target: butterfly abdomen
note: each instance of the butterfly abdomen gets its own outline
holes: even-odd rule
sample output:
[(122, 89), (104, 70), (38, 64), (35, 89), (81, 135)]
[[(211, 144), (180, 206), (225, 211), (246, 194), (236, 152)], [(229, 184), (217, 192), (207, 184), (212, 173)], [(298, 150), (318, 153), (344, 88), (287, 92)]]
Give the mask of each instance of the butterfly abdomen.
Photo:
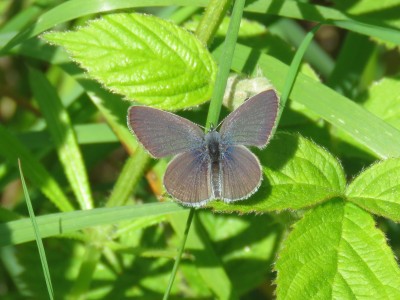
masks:
[(207, 146), (207, 150), (211, 164), (210, 169), (211, 167), (211, 176), (212, 198), (220, 198), (222, 193), (221, 192), (221, 174), (220, 170), (221, 152), (221, 142), (220, 144), (221, 139), (220, 135), (217, 131), (213, 130), (206, 134), (205, 140)]
[(220, 169), (220, 165), (219, 161), (217, 162), (213, 162), (211, 165), (211, 176), (212, 194), (214, 199), (222, 198), (221, 197), (221, 180), (220, 175), (221, 177)]

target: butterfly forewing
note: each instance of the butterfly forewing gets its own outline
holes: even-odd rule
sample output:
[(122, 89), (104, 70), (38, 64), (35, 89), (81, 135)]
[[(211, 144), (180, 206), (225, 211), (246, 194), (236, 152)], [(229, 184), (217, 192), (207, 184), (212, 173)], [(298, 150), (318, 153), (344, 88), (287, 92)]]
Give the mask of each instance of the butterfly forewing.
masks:
[(257, 190), (261, 182), (262, 174), (260, 164), (256, 156), (246, 148), (243, 146), (230, 146), (225, 152), (221, 161), (222, 183), (222, 197), (226, 203), (228, 202), (247, 198)]
[(167, 168), (164, 178), (164, 185), (167, 192), (175, 198), (182, 202), (184, 204), (190, 206), (200, 206), (210, 199), (212, 193), (210, 183), (211, 183), (210, 166), (210, 162), (208, 156), (203, 152), (199, 150), (193, 150), (178, 155), (171, 161)]
[(128, 124), (131, 130), (134, 134), (143, 145), (153, 156), (158, 158), (166, 156), (174, 155), (200, 147), (203, 142), (204, 133), (197, 125), (187, 120), (171, 113), (148, 107), (140, 106), (131, 106), (128, 112)]
[(223, 142), (224, 143), (232, 145), (242, 145), (262, 147), (265, 146), (268, 142), (275, 124), (279, 106), (278, 96), (274, 90), (267, 90), (252, 97), (233, 112), (223, 121), (220, 132)]

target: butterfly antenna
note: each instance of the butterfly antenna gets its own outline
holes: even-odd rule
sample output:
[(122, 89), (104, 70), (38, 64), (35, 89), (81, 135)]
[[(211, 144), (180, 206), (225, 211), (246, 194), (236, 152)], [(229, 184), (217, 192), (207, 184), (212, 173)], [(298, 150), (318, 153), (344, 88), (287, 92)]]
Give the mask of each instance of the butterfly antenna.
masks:
[(215, 129), (219, 128), (222, 124), (224, 122), (224, 118), (216, 127)]

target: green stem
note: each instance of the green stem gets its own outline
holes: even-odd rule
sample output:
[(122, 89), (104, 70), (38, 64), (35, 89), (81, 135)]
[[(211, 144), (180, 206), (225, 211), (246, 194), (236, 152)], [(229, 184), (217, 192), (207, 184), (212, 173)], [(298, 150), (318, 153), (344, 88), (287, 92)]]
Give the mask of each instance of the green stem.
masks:
[(169, 296), (172, 287), (181, 258), (184, 250), (187, 238), (191, 225), (195, 213), (195, 209), (191, 208), (189, 213), (187, 221), (185, 230), (179, 251), (176, 258), (169, 281), (167, 288), (164, 295), (163, 300), (167, 300)]
[(236, 0), (234, 6), (229, 25), (226, 38), (223, 46), (221, 56), (219, 62), (219, 67), (216, 79), (215, 87), (213, 91), (206, 123), (206, 129), (210, 128), (211, 124), (216, 125), (218, 124), (219, 116), (221, 109), (223, 97), (225, 90), (230, 70), (231, 64), (233, 57), (239, 29), (245, 3), (245, 0)]
[[(206, 130), (212, 124), (217, 124), (228, 77), (232, 60), (244, 7), (245, 0), (236, 0), (234, 6), (226, 38), (223, 47), (217, 78), (210, 105), (206, 125), (207, 123)], [(221, 4), (222, 1), (218, 0), (211, 0), (206, 10), (206, 13), (199, 25), (196, 34), (201, 41), (206, 44), (209, 42), (214, 35), (222, 19), (230, 1), (226, 0)], [(186, 242), (190, 227), (196, 210), (192, 208), (189, 213), (183, 238), (177, 257), (175, 261), (168, 285), (164, 295), (163, 299), (167, 300), (169, 296), (176, 274)]]
[(213, 38), (217, 30), (225, 15), (227, 10), (232, 2), (232, 0), (211, 0), (206, 8), (205, 13), (200, 22), (195, 33), (198, 39), (205, 45), (209, 45)]
[(93, 275), (96, 268), (101, 258), (102, 253), (100, 248), (96, 245), (88, 245), (85, 250), (85, 253), (80, 266), (79, 273), (71, 289), (70, 294), (68, 297), (69, 300), (80, 299), (83, 297), (88, 290), (93, 279)]

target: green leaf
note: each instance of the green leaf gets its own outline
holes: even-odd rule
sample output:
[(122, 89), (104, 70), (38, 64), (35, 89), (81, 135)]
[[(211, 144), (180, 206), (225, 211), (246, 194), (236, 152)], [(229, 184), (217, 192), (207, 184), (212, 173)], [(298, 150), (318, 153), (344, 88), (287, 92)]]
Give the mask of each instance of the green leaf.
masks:
[(29, 76), (30, 83), (35, 98), (39, 105), (47, 124), (47, 128), (51, 135), (56, 147), (60, 161), (77, 199), (82, 209), (89, 209), (93, 208), (93, 201), (86, 171), (80, 149), (68, 114), (54, 88), (42, 73), (34, 69), (30, 69)]
[[(294, 88), (291, 95), (291, 99), (300, 103), (335, 126), (344, 130), (353, 138), (382, 158), (386, 158), (400, 155), (400, 132), (362, 109), (360, 106), (318, 82), (299, 74)], [(258, 55), (254, 55), (254, 49), (237, 44), (232, 68), (236, 71), (248, 73), (255, 70), (248, 67), (251, 66), (258, 66), (271, 81), (277, 90), (282, 90), (288, 69), (287, 65), (273, 57), (264, 54)], [(303, 3), (297, 3), (285, 2), (280, 13), (286, 13), (286, 8), (292, 7), (294, 12), (298, 13), (293, 5), (303, 6)], [(247, 8), (260, 13), (265, 7), (261, 5), (254, 7), (250, 4)], [(320, 11), (324, 11), (324, 15), (328, 16), (324, 8), (319, 7)], [(311, 17), (318, 17), (313, 15), (311, 10), (307, 10)], [(391, 144), (386, 142), (388, 138), (392, 140)], [(216, 56), (218, 57), (220, 49), (219, 47)], [(374, 139), (374, 143), (369, 142)], [(342, 18), (346, 17), (342, 14)]]
[(341, 166), (337, 160), (327, 151), (310, 141), (298, 135), (293, 135), (285, 133), (280, 133), (275, 136), (266, 149), (260, 152), (258, 156), (263, 167), (264, 175), (264, 179), (258, 192), (248, 200), (243, 200), (228, 204), (218, 201), (211, 202), (208, 206), (218, 211), (238, 211), (242, 213), (253, 212), (260, 212), (289, 209), (298, 209), (307, 207), (335, 197), (343, 195), (346, 183), (345, 175)]
[(276, 266), (278, 272), (277, 281), (277, 299), (357, 299), (361, 298), (374, 299), (400, 299), (400, 271), (392, 252), (386, 243), (385, 237), (380, 230), (376, 229), (373, 218), (367, 213), (351, 203), (346, 204), (340, 200), (335, 200), (322, 205), (307, 213), (302, 220), (297, 223), (285, 242)]
[(346, 192), (347, 198), (350, 201), (355, 203), (373, 213), (379, 215), (389, 218), (400, 223), (400, 158), (394, 158), (385, 160), (373, 165), (369, 168), (361, 173), (349, 186)]
[(122, 94), (131, 100), (168, 110), (176, 110), (203, 103), (210, 98), (216, 74), (216, 64), (206, 48), (189, 32), (168, 21), (150, 15), (132, 14), (114, 14), (105, 16), (101, 19), (89, 22), (87, 27), (80, 28), (74, 32), (58, 33), (54, 32), (43, 35), (46, 40), (66, 48), (77, 62), (88, 71), (89, 75), (103, 84), (112, 91)]
[(271, 186), (271, 191), (267, 203), (268, 210), (279, 210), (289, 208), (297, 209), (306, 207), (342, 194), (345, 189), (346, 181), (344, 172), (338, 160), (327, 151), (316, 144), (298, 135), (280, 134), (260, 158), (264, 168), (264, 172)]

